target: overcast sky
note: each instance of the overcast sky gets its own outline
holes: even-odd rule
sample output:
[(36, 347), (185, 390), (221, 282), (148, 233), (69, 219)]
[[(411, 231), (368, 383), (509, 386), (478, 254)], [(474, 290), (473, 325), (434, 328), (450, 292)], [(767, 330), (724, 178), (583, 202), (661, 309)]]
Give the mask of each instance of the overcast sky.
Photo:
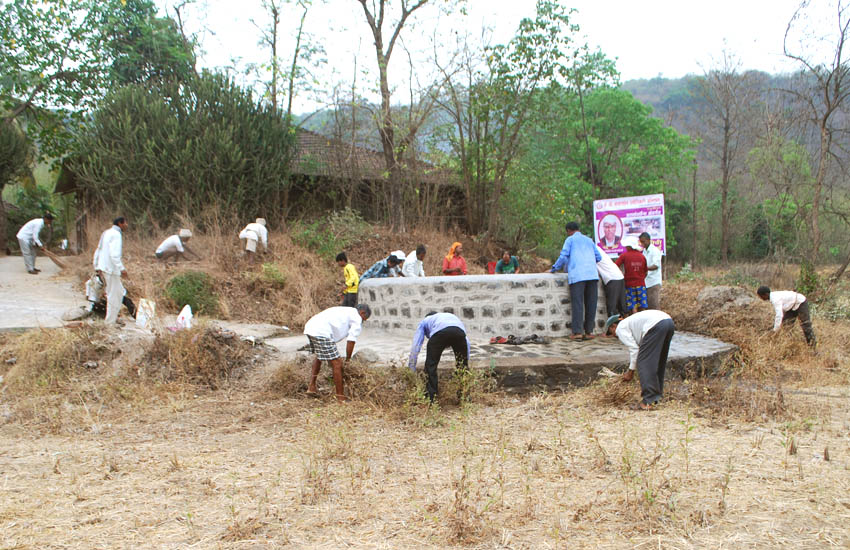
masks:
[[(691, 73), (700, 73), (716, 64), (725, 48), (740, 60), (742, 69), (757, 69), (775, 73), (794, 69), (782, 55), (783, 37), (787, 26), (800, 0), (645, 0), (572, 0), (564, 4), (577, 10), (573, 17), (586, 41), (616, 61), (623, 80), (661, 76), (675, 78)], [(372, 39), (358, 0), (315, 0), (307, 16), (307, 29), (315, 43), (322, 44), (328, 63), (314, 67), (320, 86), (328, 92), (335, 85), (350, 86), (357, 60), (360, 93), (369, 96), (367, 87), (374, 82), (376, 62)], [(480, 37), (482, 27), (488, 28), (491, 43), (504, 43), (512, 37), (521, 18), (534, 15), (534, 0), (466, 0), (466, 16), (456, 12), (447, 16), (435, 7), (419, 10), (413, 17), (413, 25), (403, 35), (404, 43), (422, 74), (421, 78), (427, 78), (428, 59), (434, 55), (433, 36), (437, 34), (437, 56), (447, 54), (451, 50), (453, 35), (466, 32)], [(259, 33), (252, 19), (262, 26), (268, 23), (260, 0), (199, 0), (184, 13), (188, 29), (197, 33), (204, 51), (199, 64), (204, 67), (235, 67), (242, 70), (250, 63), (267, 63), (269, 53), (258, 45)], [(299, 12), (293, 5), (286, 5), (280, 29), (283, 37), (281, 58), (288, 59)], [(396, 50), (392, 68), (400, 90), (408, 80), (407, 53)], [(312, 110), (321, 104), (322, 99), (303, 94), (296, 102), (296, 113)], [(823, 31), (829, 30), (829, 16), (821, 12), (821, 18), (813, 24)], [(818, 10), (828, 9), (829, 0), (814, 0)], [(175, 0), (156, 0), (163, 9), (170, 9)], [(241, 83), (250, 84), (256, 76), (241, 76)]]

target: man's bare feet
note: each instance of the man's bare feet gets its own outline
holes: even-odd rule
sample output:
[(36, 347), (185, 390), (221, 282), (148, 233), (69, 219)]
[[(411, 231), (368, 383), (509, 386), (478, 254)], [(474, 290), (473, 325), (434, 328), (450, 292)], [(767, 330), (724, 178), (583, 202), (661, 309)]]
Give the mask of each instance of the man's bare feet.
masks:
[(350, 400), (343, 394), (335, 394), (336, 401), (342, 403), (347, 402)]
[(633, 380), (634, 376), (634, 371), (632, 370), (628, 370), (623, 374), (622, 378), (622, 382), (629, 382)]
[(582, 334), (574, 334), (569, 337), (570, 339), (575, 341), (584, 339)]

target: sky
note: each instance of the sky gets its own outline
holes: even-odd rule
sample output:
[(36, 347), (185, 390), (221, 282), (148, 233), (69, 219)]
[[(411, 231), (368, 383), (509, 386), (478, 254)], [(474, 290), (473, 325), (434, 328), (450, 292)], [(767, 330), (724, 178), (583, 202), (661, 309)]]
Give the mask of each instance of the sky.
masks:
[[(775, 73), (793, 70), (794, 66), (782, 55), (784, 33), (801, 0), (644, 0), (571, 0), (563, 4), (578, 11), (572, 16), (586, 42), (617, 61), (622, 80), (661, 77), (676, 78), (689, 74), (700, 74), (718, 65), (725, 49), (740, 62), (740, 70), (755, 69)], [(408, 53), (418, 69), (415, 76), (426, 81), (435, 56), (445, 63), (459, 34), (467, 33), (479, 42), (483, 27), (490, 43), (505, 43), (513, 36), (521, 18), (534, 16), (535, 0), (465, 0), (465, 16), (456, 11), (449, 15), (433, 5), (416, 12), (401, 35), (407, 51), (395, 50), (390, 73), (396, 75), (393, 83), (403, 94), (410, 79), (407, 65)], [(322, 45), (327, 63), (310, 66), (319, 86), (326, 94), (302, 93), (295, 102), (296, 113), (320, 109), (334, 86), (349, 89), (356, 74), (360, 93), (374, 97), (376, 62), (373, 41), (360, 4), (357, 0), (313, 0), (305, 25), (313, 43)], [(246, 66), (268, 61), (269, 52), (258, 44), (260, 33), (257, 27), (268, 23), (260, 0), (198, 0), (183, 11), (187, 29), (197, 34), (203, 52), (199, 65), (203, 67), (231, 67), (241, 84), (250, 85), (257, 80), (256, 73), (245, 75)], [(288, 64), (300, 12), (291, 3), (285, 6), (281, 27), (283, 59)], [(818, 31), (829, 32), (828, 16), (821, 13), (818, 21), (806, 22)], [(157, 0), (159, 7), (173, 15), (174, 0)], [(815, 0), (819, 10), (828, 8), (829, 0)], [(432, 0), (432, 4), (448, 4), (449, 0)]]

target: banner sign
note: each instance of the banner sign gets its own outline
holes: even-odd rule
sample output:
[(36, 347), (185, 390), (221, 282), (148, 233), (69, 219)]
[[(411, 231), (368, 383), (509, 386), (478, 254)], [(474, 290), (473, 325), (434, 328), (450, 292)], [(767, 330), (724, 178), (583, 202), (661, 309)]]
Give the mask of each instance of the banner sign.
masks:
[(666, 255), (665, 220), (664, 215), (664, 194), (659, 194), (642, 196), (594, 200), (594, 230), (595, 242), (610, 256), (617, 256), (626, 250), (621, 244), (621, 238), (628, 236), (638, 237), (641, 233), (646, 232), (650, 234), (652, 243), (660, 249), (662, 253)]

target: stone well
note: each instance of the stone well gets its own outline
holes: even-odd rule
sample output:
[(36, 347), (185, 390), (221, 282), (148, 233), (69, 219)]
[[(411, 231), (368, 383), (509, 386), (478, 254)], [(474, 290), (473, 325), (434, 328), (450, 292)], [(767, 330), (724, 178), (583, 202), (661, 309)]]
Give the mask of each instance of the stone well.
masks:
[[(364, 281), (359, 290), (359, 302), (368, 304), (373, 311), (369, 324), (387, 331), (411, 333), (429, 311), (440, 311), (454, 313), (463, 321), (468, 333), (484, 336), (530, 335), (535, 334), (554, 337), (569, 336), (571, 332), (570, 325), (571, 305), (567, 275), (562, 273), (542, 274), (442, 276), (419, 278), (374, 278)], [(599, 283), (596, 318), (597, 332), (601, 330), (607, 317), (603, 286)]]

